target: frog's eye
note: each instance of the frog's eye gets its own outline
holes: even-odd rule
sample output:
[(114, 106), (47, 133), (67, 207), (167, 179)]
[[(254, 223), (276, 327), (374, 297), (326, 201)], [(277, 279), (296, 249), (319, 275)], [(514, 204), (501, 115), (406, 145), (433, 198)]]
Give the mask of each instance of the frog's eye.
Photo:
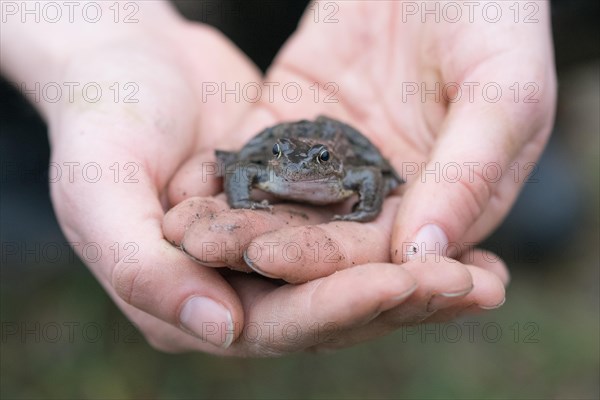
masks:
[(323, 149), (318, 155), (317, 161), (318, 160), (320, 162), (327, 162), (330, 158), (330, 154), (327, 149)]
[(277, 157), (275, 158), (280, 158), (282, 154), (281, 146), (277, 143), (273, 145), (272, 151), (273, 155)]

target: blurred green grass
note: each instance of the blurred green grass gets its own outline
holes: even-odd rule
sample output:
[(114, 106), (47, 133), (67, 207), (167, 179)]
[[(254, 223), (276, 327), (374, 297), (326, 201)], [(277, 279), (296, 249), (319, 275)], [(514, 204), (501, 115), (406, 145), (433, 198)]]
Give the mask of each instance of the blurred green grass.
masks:
[[(200, 354), (163, 355), (149, 347), (113, 304), (93, 277), (81, 264), (51, 267), (1, 268), (0, 309), (2, 324), (0, 363), (0, 399), (49, 398), (279, 398), (401, 398), (436, 399), (446, 398), (595, 399), (599, 397), (600, 352), (599, 255), (599, 158), (597, 62), (583, 80), (565, 79), (561, 87), (565, 101), (559, 109), (559, 118), (568, 134), (567, 143), (582, 181), (587, 182), (585, 219), (576, 234), (559, 249), (534, 264), (511, 263), (512, 282), (507, 291), (507, 302), (501, 309), (449, 325), (399, 331), (382, 339), (331, 354), (299, 354), (279, 359), (229, 359)], [(472, 339), (469, 335), (469, 324), (475, 324)], [(54, 341), (57, 326), (62, 336)], [(73, 327), (73, 338), (69, 337), (68, 325)], [(461, 338), (455, 341), (457, 328), (461, 331)], [(431, 332), (440, 333), (439, 341)]]

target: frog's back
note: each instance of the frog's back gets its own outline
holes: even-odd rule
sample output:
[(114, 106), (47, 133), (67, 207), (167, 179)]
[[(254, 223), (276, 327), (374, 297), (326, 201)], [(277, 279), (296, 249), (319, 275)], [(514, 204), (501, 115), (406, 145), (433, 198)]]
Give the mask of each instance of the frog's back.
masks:
[(399, 184), (404, 182), (391, 165), (383, 156), (379, 150), (370, 140), (357, 130), (349, 125), (325, 116), (319, 116), (316, 121), (322, 127), (321, 130), (328, 136), (342, 135), (348, 143), (348, 150), (346, 156), (346, 163), (353, 165), (359, 165), (372, 166), (381, 169), (382, 173), (389, 178)]

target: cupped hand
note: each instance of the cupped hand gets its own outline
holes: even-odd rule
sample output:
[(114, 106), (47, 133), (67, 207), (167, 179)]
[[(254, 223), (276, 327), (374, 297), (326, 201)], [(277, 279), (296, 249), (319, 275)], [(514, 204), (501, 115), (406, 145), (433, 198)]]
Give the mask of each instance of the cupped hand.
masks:
[[(70, 241), (101, 249), (101, 257), (91, 258), (82, 251), (82, 257), (122, 309), (156, 347), (172, 351), (193, 349), (222, 354), (272, 355), (319, 347), (341, 347), (382, 334), (401, 325), (449, 317), (470, 306), (490, 308), (502, 303), (507, 276), (503, 263), (476, 250), (454, 255), (457, 260), (426, 255), (408, 261), (401, 267), (388, 261), (406, 261), (398, 249), (424, 225), (442, 227), (438, 242), (477, 238), (489, 231), (510, 205), (519, 187), (503, 179), (491, 186), (475, 173), (475, 183), (436, 184), (409, 177), (401, 163), (451, 159), (460, 155), (472, 161), (493, 159), (501, 165), (512, 160), (535, 160), (544, 144), (554, 90), (552, 71), (547, 72), (545, 52), (515, 51), (518, 57), (496, 60), (496, 52), (506, 57), (516, 37), (548, 45), (543, 28), (535, 36), (512, 32), (513, 38), (473, 56), (467, 66), (458, 67), (454, 58), (448, 56), (446, 70), (441, 69), (442, 50), (458, 52), (434, 45), (445, 36), (418, 23), (392, 27), (388, 9), (343, 2), (337, 25), (313, 25), (307, 17), (269, 72), (267, 82), (296, 82), (306, 89), (299, 102), (261, 100), (256, 103), (206, 95), (208, 87), (232, 87), (262, 80), (250, 63), (221, 36), (204, 27), (174, 22), (167, 36), (148, 33), (94, 48), (69, 60), (63, 71), (65, 81), (134, 83), (139, 103), (104, 101), (92, 104), (80, 100), (54, 108), (50, 120), (53, 162), (65, 168), (75, 165), (74, 179), (65, 177), (52, 184), (53, 201), (60, 221)], [(408, 179), (402, 202), (391, 197), (381, 217), (372, 224), (327, 225), (328, 214), (319, 210), (277, 209), (271, 221), (264, 212), (228, 211), (222, 200), (204, 198), (219, 192), (218, 180), (206, 177), (214, 148), (235, 149), (261, 128), (279, 121), (310, 117), (323, 113), (344, 120), (365, 132)], [(308, 276), (287, 276), (288, 261), (266, 265), (247, 252), (222, 248), (223, 253), (200, 265), (164, 240), (160, 225), (168, 203), (181, 205), (169, 214), (183, 223), (183, 231), (173, 230), (166, 237), (174, 242), (204, 231), (185, 248), (193, 256), (198, 243), (214, 244), (211, 237), (221, 228), (246, 235), (233, 243), (258, 243), (245, 249), (263, 250), (261, 235), (281, 226), (297, 227), (280, 232), (279, 243), (289, 242), (315, 224), (317, 242), (325, 230), (336, 234), (330, 242), (354, 251), (333, 269), (321, 269), (317, 263)], [(397, 101), (399, 84), (410, 79), (433, 81), (439, 76), (475, 79), (486, 70), (482, 66), (501, 66), (506, 81), (533, 71), (540, 87), (541, 103), (509, 109), (510, 102), (488, 103), (460, 103)], [(265, 274), (304, 284), (291, 285), (213, 267), (226, 264), (245, 270), (246, 261)], [(320, 83), (321, 94), (334, 89), (338, 103), (314, 102), (305, 86)], [(240, 218), (253, 234), (222, 223), (222, 218)], [(102, 172), (100, 179), (86, 177), (90, 163), (98, 163)], [(456, 28), (455, 42), (483, 40), (481, 35), (474, 38)], [(473, 140), (474, 131), (485, 132), (484, 140)], [(363, 12), (375, 22), (363, 25)], [(475, 47), (471, 43), (456, 45), (470, 51)], [(201, 231), (199, 221), (214, 230)], [(484, 37), (496, 41), (495, 30)], [(295, 218), (302, 221), (285, 224)]]
[[(302, 350), (334, 349), (348, 346), (383, 335), (402, 326), (447, 320), (466, 313), (475, 313), (499, 307), (504, 301), (504, 286), (508, 281), (505, 264), (495, 255), (478, 250), (466, 251), (458, 260), (431, 254), (420, 260), (411, 260), (401, 266), (391, 263), (389, 251), (390, 235), (399, 198), (389, 198), (379, 219), (368, 223), (340, 222), (325, 223), (333, 216), (333, 210), (290, 204), (275, 204), (272, 211), (230, 210), (221, 195), (213, 198), (192, 197), (182, 201), (165, 215), (163, 227), (166, 238), (184, 251), (202, 266), (221, 270), (240, 296), (244, 305), (245, 325), (241, 334), (231, 348), (236, 354), (253, 355), (275, 355)], [(348, 237), (360, 242), (369, 240), (373, 245), (367, 254), (343, 244)], [(279, 279), (266, 279), (249, 272), (253, 270), (266, 277)]]
[[(183, 22), (174, 15), (161, 19), (162, 29), (140, 23), (116, 40), (98, 41), (67, 57), (59, 73), (61, 81), (102, 88), (101, 96), (91, 89), (87, 97), (76, 96), (53, 105), (47, 112), (52, 146), (51, 193), (55, 210), (66, 236), (113, 299), (153, 345), (164, 350), (191, 349), (218, 352), (240, 334), (244, 319), (243, 305), (234, 287), (215, 270), (199, 266), (164, 239), (161, 227), (166, 201), (166, 186), (178, 167), (189, 157), (239, 120), (248, 108), (247, 104), (202, 98), (207, 82), (231, 85), (260, 80), (258, 70), (221, 34), (205, 26)], [(201, 339), (188, 333), (199, 320), (223, 333)]]
[[(286, 204), (275, 208), (274, 214), (245, 210), (229, 211), (222, 201), (217, 211), (191, 213), (179, 207), (165, 220), (167, 238), (183, 246), (190, 255), (205, 266), (227, 266), (243, 271), (249, 268), (264, 275), (296, 284), (294, 291), (319, 281), (334, 282), (347, 274), (360, 274), (368, 267), (373, 274), (342, 291), (330, 294), (338, 299), (364, 296), (369, 290), (365, 283), (386, 274), (381, 266), (405, 263), (394, 271), (410, 271), (418, 289), (404, 301), (367, 323), (356, 314), (353, 325), (340, 323), (346, 332), (337, 337), (343, 345), (376, 336), (409, 322), (447, 319), (465, 310), (494, 308), (502, 303), (508, 274), (502, 260), (472, 247), (490, 233), (505, 216), (546, 143), (553, 119), (556, 90), (547, 7), (539, 8), (535, 23), (514, 22), (509, 5), (502, 5), (503, 18), (495, 24), (480, 16), (472, 22), (421, 22), (420, 15), (402, 22), (404, 6), (401, 2), (338, 3), (337, 23), (326, 24), (315, 20), (313, 10), (308, 10), (297, 32), (285, 46), (264, 80), (266, 87), (300, 86), (303, 95), (292, 100), (281, 93), (274, 101), (263, 96), (234, 131), (238, 138), (249, 138), (267, 125), (325, 114), (351, 124), (367, 135), (383, 152), (408, 182), (399, 192), (403, 200), (390, 196), (379, 219), (367, 224), (330, 222), (330, 210), (296, 209)], [(200, 166), (212, 160), (211, 148), (188, 161), (173, 179), (168, 193), (172, 203), (195, 210), (197, 199), (190, 197), (213, 195), (218, 189), (208, 192), (194, 183), (206, 178)], [(265, 285), (257, 297), (263, 299), (291, 293), (289, 286)], [(221, 142), (221, 149), (238, 149), (244, 142)], [(464, 277), (459, 286), (447, 274)], [(289, 307), (292, 297), (283, 296), (279, 301)], [(423, 305), (420, 309), (410, 306), (411, 300)], [(432, 316), (422, 310), (443, 310)], [(176, 221), (187, 221), (183, 230)]]
[[(62, 101), (47, 109), (52, 147), (53, 176), (51, 182), (52, 200), (60, 223), (68, 239), (116, 303), (154, 347), (167, 351), (195, 350), (228, 355), (266, 356), (298, 351), (326, 343), (332, 345), (349, 342), (342, 335), (401, 302), (415, 290), (415, 281), (410, 274), (391, 265), (367, 266), (302, 286), (280, 285), (256, 276), (227, 274), (220, 270), (200, 265), (164, 239), (161, 227), (168, 204), (167, 187), (177, 169), (200, 150), (243, 141), (234, 128), (249, 110), (247, 103), (206, 96), (208, 86), (228, 87), (261, 81), (257, 71), (223, 36), (206, 27), (173, 20), (159, 35), (153, 30), (132, 32), (128, 37), (97, 43), (66, 58), (59, 75), (60, 80), (104, 88), (103, 95), (96, 101), (90, 101), (91, 95)], [(212, 193), (219, 188), (214, 178), (192, 182), (191, 190)], [(209, 199), (192, 214), (210, 215), (226, 207)], [(347, 290), (359, 284), (364, 288), (359, 292)], [(365, 283), (365, 276), (378, 275)]]

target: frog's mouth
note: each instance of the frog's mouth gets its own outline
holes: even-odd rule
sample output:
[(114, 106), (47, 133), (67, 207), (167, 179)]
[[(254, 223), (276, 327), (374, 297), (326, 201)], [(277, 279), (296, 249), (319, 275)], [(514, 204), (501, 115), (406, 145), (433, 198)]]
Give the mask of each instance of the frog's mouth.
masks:
[(259, 182), (259, 186), (262, 186), (274, 191), (280, 190), (284, 187), (291, 187), (293, 186), (297, 188), (306, 187), (323, 187), (331, 185), (337, 185), (341, 183), (341, 178), (336, 174), (332, 174), (325, 176), (316, 176), (309, 171), (299, 172), (298, 171), (290, 172), (272, 170), (268, 172), (267, 179), (261, 179), (262, 182)]
[(269, 180), (274, 181), (284, 181), (288, 184), (300, 182), (328, 183), (329, 182), (339, 181), (342, 175), (341, 171), (334, 168), (320, 168), (317, 166), (306, 168), (300, 168), (296, 166), (288, 166), (280, 164), (271, 164), (268, 169)]
[(345, 189), (341, 180), (336, 176), (331, 177), (319, 178), (302, 176), (286, 177), (279, 175), (270, 180), (259, 182), (257, 188), (281, 198), (306, 202), (313, 204), (329, 204), (339, 202), (353, 193)]
[(304, 174), (286, 174), (284, 175), (279, 175), (279, 180), (284, 182), (287, 184), (313, 183), (318, 184), (324, 184), (338, 182), (340, 178), (336, 175), (325, 177), (316, 177)]

